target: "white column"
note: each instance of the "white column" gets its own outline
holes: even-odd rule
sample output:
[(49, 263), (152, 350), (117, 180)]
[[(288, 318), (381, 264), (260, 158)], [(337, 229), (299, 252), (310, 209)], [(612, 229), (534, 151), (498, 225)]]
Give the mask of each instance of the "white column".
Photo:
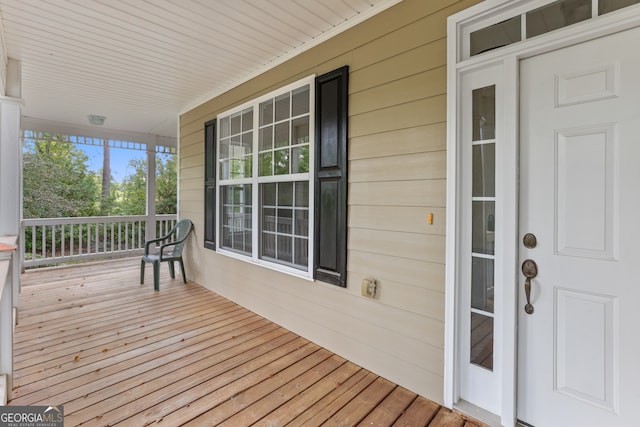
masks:
[(146, 198), (147, 208), (146, 212), (147, 218), (146, 234), (145, 239), (148, 240), (156, 239), (156, 203), (155, 199), (156, 189), (156, 142), (147, 144), (147, 191)]
[(0, 235), (20, 235), (21, 196), (21, 152), (20, 125), (22, 101), (21, 96), (21, 69), (19, 61), (8, 59), (6, 74), (5, 96), (0, 97)]
[(0, 97), (0, 235), (19, 235), (20, 231), (21, 191), (21, 155), (20, 132), (21, 101), (13, 98)]
[[(0, 236), (15, 236), (9, 239), (21, 244), (17, 238), (20, 234), (21, 203), (21, 167), (22, 163), (20, 130), (22, 102), (21, 95), (21, 71), (20, 62), (11, 59), (7, 61), (6, 75), (6, 83), (4, 87), (4, 95), (0, 97)], [(17, 306), (17, 300), (20, 287), (19, 283), (19, 263), (18, 258), (20, 251), (11, 255), (6, 281), (2, 294), (0, 312), (0, 374), (6, 375), (6, 382), (7, 388), (5, 396), (9, 398), (12, 389), (13, 359), (13, 341), (14, 311)]]

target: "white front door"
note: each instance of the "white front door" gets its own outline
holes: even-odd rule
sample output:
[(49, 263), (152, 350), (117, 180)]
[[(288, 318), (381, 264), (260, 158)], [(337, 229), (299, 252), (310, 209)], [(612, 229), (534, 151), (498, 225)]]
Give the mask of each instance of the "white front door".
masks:
[(537, 275), (530, 279), (532, 314), (525, 313), (526, 298), (524, 273), (520, 272), (518, 318), (518, 379), (517, 418), (536, 427), (561, 426), (630, 426), (639, 424), (640, 389), (640, 29), (633, 29), (526, 59), (520, 62), (520, 179), (519, 224), (520, 240), (529, 232), (536, 237), (537, 243), (520, 241), (520, 264), (532, 259), (537, 267)]

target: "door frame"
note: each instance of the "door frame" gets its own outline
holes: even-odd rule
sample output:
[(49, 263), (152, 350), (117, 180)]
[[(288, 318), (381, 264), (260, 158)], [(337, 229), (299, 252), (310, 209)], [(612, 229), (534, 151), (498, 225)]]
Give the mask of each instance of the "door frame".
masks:
[[(492, 424), (497, 422), (508, 427), (516, 425), (518, 284), (520, 273), (518, 263), (519, 233), (518, 224), (519, 70), (519, 63), (523, 59), (635, 27), (640, 27), (640, 4), (631, 6), (526, 40), (471, 57), (469, 53), (470, 33), (552, 2), (552, 0), (488, 0), (448, 17), (447, 42), (447, 224), (446, 235), (445, 330), (444, 405), (450, 408), (457, 408)], [(503, 103), (501, 122), (495, 132), (503, 136), (502, 150), (496, 152), (496, 196), (502, 200), (500, 212), (496, 212), (496, 217), (501, 219), (501, 236), (496, 236), (496, 247), (502, 246), (500, 262), (496, 263), (495, 280), (497, 285), (496, 300), (501, 301), (501, 316), (494, 328), (498, 344), (495, 348), (502, 363), (498, 371), (501, 402), (499, 411), (492, 413), (460, 399), (460, 338), (469, 336), (460, 327), (460, 315), (469, 309), (460, 305), (460, 272), (464, 266), (460, 253), (461, 231), (462, 182), (465, 171), (461, 165), (461, 89), (463, 76), (490, 66), (502, 68), (502, 96), (495, 101)], [(598, 0), (593, 0), (594, 10)]]

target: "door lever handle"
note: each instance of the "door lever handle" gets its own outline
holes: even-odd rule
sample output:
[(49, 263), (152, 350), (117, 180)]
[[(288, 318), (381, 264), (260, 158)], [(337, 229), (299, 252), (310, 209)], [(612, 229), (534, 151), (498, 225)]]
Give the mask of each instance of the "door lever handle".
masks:
[(531, 314), (534, 312), (534, 308), (530, 301), (531, 287), (531, 279), (535, 278), (538, 272), (537, 265), (534, 261), (530, 259), (526, 259), (522, 265), (522, 271), (525, 277), (525, 293), (527, 302), (524, 308), (527, 314)]

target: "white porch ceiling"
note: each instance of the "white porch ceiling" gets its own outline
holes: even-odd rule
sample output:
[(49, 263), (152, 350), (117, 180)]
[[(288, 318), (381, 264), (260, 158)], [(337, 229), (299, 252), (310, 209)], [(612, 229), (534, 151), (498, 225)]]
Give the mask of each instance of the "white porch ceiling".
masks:
[(88, 114), (106, 115), (105, 128), (176, 137), (178, 114), (228, 89), (306, 49), (382, 11), (401, 0), (0, 0), (0, 28), (4, 33), (7, 56), (22, 61), (23, 116), (74, 124), (88, 125)]

